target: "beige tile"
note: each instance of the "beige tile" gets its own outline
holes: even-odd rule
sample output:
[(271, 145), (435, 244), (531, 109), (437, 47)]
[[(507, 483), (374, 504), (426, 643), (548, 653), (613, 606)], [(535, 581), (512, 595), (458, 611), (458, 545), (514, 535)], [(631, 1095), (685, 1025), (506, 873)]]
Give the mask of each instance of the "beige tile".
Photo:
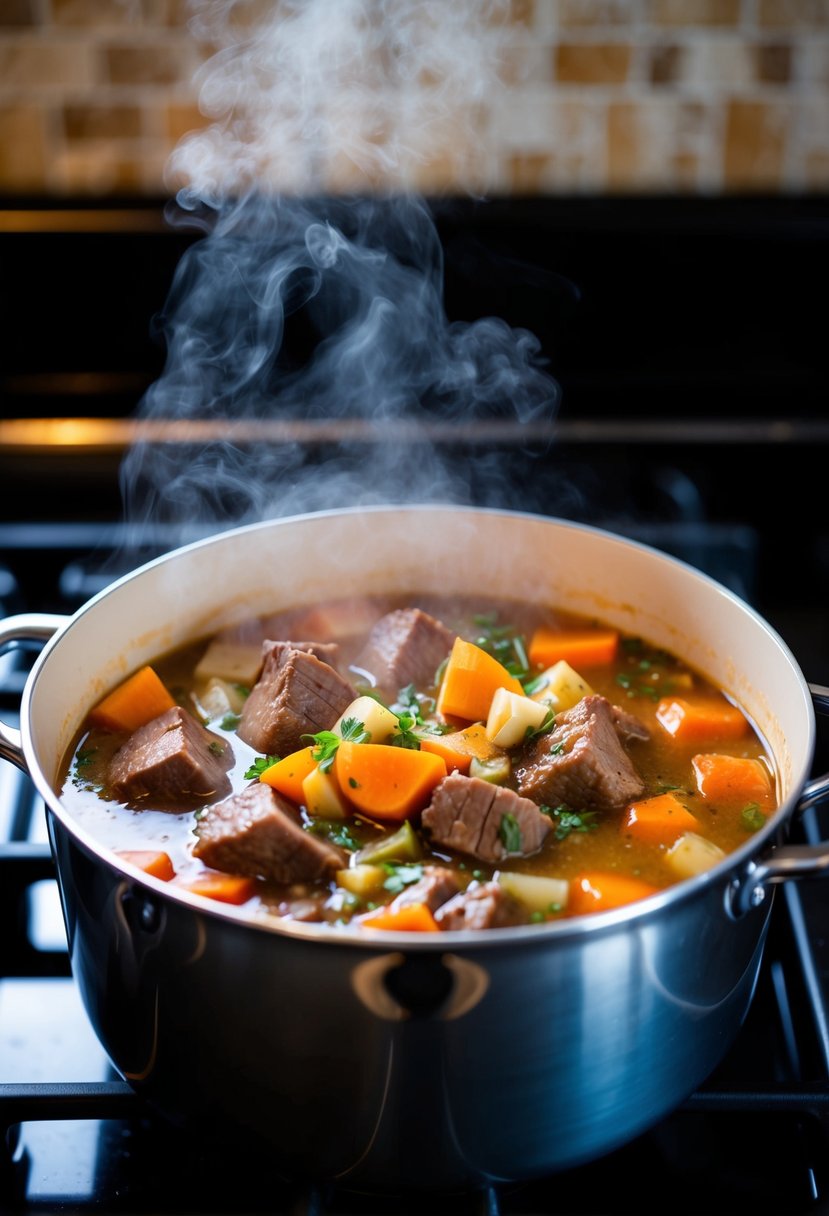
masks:
[(561, 43), (554, 50), (555, 77), (559, 83), (571, 85), (586, 84), (598, 84), (605, 85), (622, 83), (628, 78), (632, 56), (632, 46), (621, 43)]
[(114, 84), (147, 85), (189, 83), (192, 78), (193, 60), (190, 47), (186, 44), (168, 45), (153, 43), (137, 45), (120, 44), (101, 47), (104, 70), (104, 79)]
[(723, 162), (724, 180), (727, 189), (746, 190), (776, 190), (781, 186), (787, 139), (791, 123), (791, 109), (786, 103), (734, 100), (727, 106)]
[(164, 131), (167, 138), (172, 142), (176, 142), (191, 131), (202, 129), (209, 124), (211, 120), (204, 116), (195, 103), (171, 103), (166, 106), (164, 112)]
[(27, 190), (36, 192), (43, 189), (46, 175), (47, 152), (44, 117), (38, 107), (23, 105), (0, 106), (0, 190), (15, 191)]
[(707, 25), (712, 26), (735, 26), (741, 17), (741, 0), (647, 0), (646, 14), (649, 19), (658, 25), (679, 26)]
[(829, 0), (757, 0), (759, 23), (764, 26), (780, 28), (793, 28), (805, 26), (821, 26), (825, 28), (829, 25)]
[(167, 17), (167, 0), (50, 0), (54, 23), (63, 26), (98, 28), (103, 27), (122, 26), (138, 28), (165, 24)]
[(0, 90), (16, 89), (31, 94), (40, 90), (51, 92), (58, 89), (89, 87), (94, 81), (92, 48), (86, 43), (70, 42), (17, 41), (0, 41)]
[(559, 9), (559, 20), (562, 27), (599, 27), (629, 24), (637, 20), (637, 4), (630, 0), (560, 0)]
[(63, 112), (64, 131), (68, 141), (132, 139), (142, 134), (142, 110), (136, 105), (94, 104), (70, 104), (65, 106)]

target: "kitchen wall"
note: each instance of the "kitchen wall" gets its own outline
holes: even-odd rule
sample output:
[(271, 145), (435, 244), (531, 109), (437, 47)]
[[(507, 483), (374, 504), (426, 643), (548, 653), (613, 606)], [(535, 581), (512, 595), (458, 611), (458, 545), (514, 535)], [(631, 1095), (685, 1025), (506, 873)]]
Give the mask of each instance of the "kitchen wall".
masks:
[[(484, 190), (494, 194), (569, 194), (582, 192), (793, 193), (825, 191), (829, 185), (829, 0), (511, 0), (498, 72), (505, 87), (469, 109), (466, 125), (449, 124), (429, 153), (406, 171), (409, 184), (422, 191)], [(189, 29), (186, 0), (0, 0), (0, 194), (61, 196), (164, 195), (178, 182), (164, 172), (171, 150), (183, 134), (204, 124), (193, 74), (217, 49)], [(360, 175), (331, 161), (314, 184), (333, 189), (366, 185)], [(246, 36), (257, 10), (273, 14), (279, 4), (249, 1), (235, 7), (240, 36)]]

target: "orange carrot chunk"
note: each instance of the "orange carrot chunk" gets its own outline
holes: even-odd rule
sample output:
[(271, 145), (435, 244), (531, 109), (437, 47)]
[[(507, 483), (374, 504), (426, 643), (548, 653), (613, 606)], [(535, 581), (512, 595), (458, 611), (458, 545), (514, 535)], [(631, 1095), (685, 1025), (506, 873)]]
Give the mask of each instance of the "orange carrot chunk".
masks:
[(755, 802), (762, 808), (769, 808), (773, 801), (773, 791), (770, 773), (760, 760), (751, 758), (741, 758), (715, 753), (695, 755), (692, 759), (698, 790), (703, 797), (714, 802), (729, 803)]
[(365, 928), (400, 931), (438, 931), (438, 926), (428, 905), (424, 903), (412, 903), (395, 909), (383, 908), (360, 918), (358, 923)]
[(442, 715), (473, 722), (487, 718), (494, 693), (502, 687), (522, 696), (523, 689), (519, 681), (509, 673), (503, 665), (481, 648), (459, 637), (455, 640), (439, 691), (436, 710)]
[(627, 809), (623, 821), (623, 831), (637, 839), (656, 844), (671, 845), (684, 833), (688, 831), (698, 832), (700, 827), (699, 821), (683, 805), (673, 792), (668, 793), (630, 804)]
[(428, 804), (432, 791), (446, 775), (446, 765), (440, 757), (427, 751), (400, 748), (381, 744), (359, 743), (344, 740), (337, 748), (334, 764), (334, 772), (341, 791), (356, 808), (369, 816), (385, 820), (404, 820)]
[(314, 746), (309, 746), (290, 754), (262, 771), (259, 779), (298, 804), (302, 804), (304, 800), (302, 781), (314, 770), (317, 762), (313, 759)]
[(228, 904), (240, 905), (246, 902), (254, 893), (256, 881), (252, 878), (215, 872), (206, 872), (197, 879), (182, 885), (183, 889)]
[(676, 739), (683, 742), (703, 742), (720, 738), (734, 739), (740, 737), (748, 731), (748, 723), (741, 711), (722, 698), (701, 698), (695, 699), (668, 697), (661, 699), (657, 705), (656, 716), (663, 728)]
[(448, 771), (459, 771), (465, 774), (469, 771), (472, 759), (487, 760), (503, 755), (503, 750), (489, 740), (483, 723), (477, 722), (467, 727), (442, 736), (416, 732), (422, 750), (430, 751), (444, 759)]
[(614, 660), (618, 649), (619, 635), (617, 631), (609, 629), (568, 630), (564, 631), (543, 627), (536, 630), (530, 641), (528, 653), (531, 664), (548, 667), (562, 660), (578, 669), (610, 663)]
[(174, 706), (175, 701), (152, 667), (146, 666), (137, 671), (100, 702), (89, 714), (89, 720), (92, 725), (114, 731), (134, 731)]
[(119, 850), (116, 855), (123, 860), (147, 873), (164, 881), (168, 881), (175, 877), (175, 872), (171, 859), (167, 853), (149, 850)]
[(612, 909), (646, 897), (656, 892), (657, 888), (637, 878), (604, 871), (590, 871), (580, 874), (571, 880), (567, 909), (569, 915), (578, 915)]

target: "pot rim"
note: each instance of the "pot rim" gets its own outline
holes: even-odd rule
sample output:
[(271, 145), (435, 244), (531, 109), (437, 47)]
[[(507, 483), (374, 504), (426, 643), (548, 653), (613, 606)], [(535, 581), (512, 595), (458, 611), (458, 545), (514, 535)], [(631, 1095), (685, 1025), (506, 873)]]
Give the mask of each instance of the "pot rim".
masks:
[[(714, 578), (676, 557), (603, 528), (531, 512), (448, 503), (412, 504), (406, 503), (333, 508), (277, 518), (231, 528), (194, 540), (152, 559), (108, 585), (82, 605), (49, 639), (35, 662), (24, 687), (20, 715), (23, 750), (30, 776), (52, 815), (88, 854), (137, 885), (203, 915), (278, 936), (366, 950), (402, 948), (409, 952), (462, 947), (465, 952), (573, 939), (647, 921), (722, 884), (725, 893), (737, 873), (749, 868), (773, 841), (795, 811), (800, 792), (808, 777), (815, 740), (815, 718), (808, 684), (791, 650), (773, 627), (751, 606)], [(241, 907), (210, 901), (158, 879), (121, 860), (72, 818), (38, 764), (31, 729), (31, 703), (41, 673), (54, 649), (65, 642), (75, 623), (126, 584), (140, 578), (147, 571), (177, 560), (185, 553), (228, 541), (232, 537), (334, 516), (390, 513), (451, 513), (495, 516), (538, 522), (607, 539), (650, 556), (653, 560), (684, 570), (737, 607), (767, 635), (788, 662), (802, 697), (803, 725), (807, 733), (804, 772), (794, 774), (791, 791), (761, 829), (711, 869), (639, 901), (604, 912), (536, 924), (505, 927), (496, 931), (464, 930), (413, 933), (287, 921), (272, 915), (253, 916)], [(729, 917), (724, 903), (723, 918)]]

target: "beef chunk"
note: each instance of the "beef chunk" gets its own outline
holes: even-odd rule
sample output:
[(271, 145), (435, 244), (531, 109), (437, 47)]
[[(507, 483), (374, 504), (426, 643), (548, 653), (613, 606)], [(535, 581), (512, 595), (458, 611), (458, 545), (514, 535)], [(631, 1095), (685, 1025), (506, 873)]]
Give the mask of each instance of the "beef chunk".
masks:
[(304, 830), (297, 812), (290, 803), (265, 784), (257, 782), (208, 809), (196, 828), (198, 838), (193, 854), (211, 868), (237, 874), (262, 877), (281, 883), (305, 882), (324, 877), (346, 864), (346, 853)]
[(140, 805), (140, 800), (150, 796), (158, 808), (176, 812), (212, 796), (222, 797), (231, 790), (227, 771), (233, 764), (232, 749), (226, 740), (207, 730), (185, 709), (175, 706), (135, 731), (113, 756), (108, 769), (107, 782), (117, 795), (126, 801)]
[(508, 896), (496, 881), (483, 883), (475, 882), (437, 909), (435, 918), (441, 930), (498, 928), (523, 923), (526, 919), (526, 915), (515, 900)]
[(455, 636), (439, 621), (417, 608), (396, 610), (383, 616), (373, 627), (363, 650), (354, 661), (353, 669), (371, 674), (376, 683), (376, 687), (392, 701), (401, 689), (411, 683), (420, 688), (431, 685), (434, 681), (435, 672), (451, 650)]
[[(538, 851), (551, 828), (551, 819), (541, 813), (533, 802), (509, 789), (497, 786), (480, 779), (453, 773), (443, 779), (434, 792), (430, 806), (423, 811), (422, 822), (434, 842), (492, 863), (500, 862), (508, 856), (530, 856)], [(504, 823), (506, 815), (513, 818)]]
[(459, 882), (454, 872), (443, 866), (427, 866), (419, 880), (405, 888), (392, 902), (392, 907), (397, 908), (417, 903), (425, 903), (433, 913), (442, 905), (452, 898), (459, 890)]
[(528, 746), (514, 772), (520, 793), (540, 804), (566, 804), (571, 807), (603, 810), (621, 806), (641, 795), (645, 787), (623, 745), (621, 738), (647, 738), (647, 731), (632, 716), (613, 706), (603, 696), (591, 695), (584, 698), (573, 708), (557, 716), (554, 730), (536, 739)]
[[(265, 658), (262, 674), (246, 701), (237, 732), (241, 738), (259, 752), (284, 756), (303, 747), (302, 736), (331, 728), (356, 695), (351, 685), (339, 675), (331, 665), (308, 651), (286, 642), (265, 642)], [(325, 645), (313, 643), (313, 647), (321, 653), (331, 653)]]

